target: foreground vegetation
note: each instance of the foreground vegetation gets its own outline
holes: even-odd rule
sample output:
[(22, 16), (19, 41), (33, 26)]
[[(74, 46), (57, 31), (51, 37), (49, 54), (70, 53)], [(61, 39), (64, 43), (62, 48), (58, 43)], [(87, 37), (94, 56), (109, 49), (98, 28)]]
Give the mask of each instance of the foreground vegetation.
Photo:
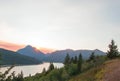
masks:
[(107, 55), (103, 56), (95, 56), (94, 51), (91, 55), (88, 60), (83, 60), (82, 57), (81, 53), (78, 58), (77, 56), (70, 58), (69, 54), (67, 54), (67, 55), (64, 62), (64, 67), (59, 69), (55, 68), (53, 64), (54, 63), (50, 63), (50, 65), (48, 69), (48, 70), (45, 69), (44, 68), (42, 73), (37, 73), (36, 75), (23, 78), (23, 74), (22, 71), (19, 75), (15, 76), (14, 71), (10, 76), (6, 77), (6, 76), (9, 72), (12, 67), (7, 70), (3, 75), (1, 72), (0, 77), (0, 81), (101, 81), (104, 75), (105, 71), (104, 68), (103, 70), (106, 61), (109, 60), (119, 58), (119, 53), (117, 48), (117, 44), (116, 46), (114, 42), (113, 39), (109, 45), (109, 49), (107, 53)]
[[(78, 59), (76, 63), (73, 63), (65, 64), (65, 67), (63, 68), (58, 69), (54, 68), (56, 69), (51, 69), (50, 71), (50, 69), (47, 71), (44, 70), (43, 73), (37, 74), (35, 76), (27, 77), (23, 80), (28, 81), (67, 81), (76, 76), (80, 74), (82, 74), (90, 69), (94, 67), (94, 68), (102, 64), (106, 59), (104, 56), (96, 56), (94, 60), (84, 61), (83, 60), (82, 65), (78, 63)], [(81, 65), (80, 66), (80, 67), (77, 66)]]

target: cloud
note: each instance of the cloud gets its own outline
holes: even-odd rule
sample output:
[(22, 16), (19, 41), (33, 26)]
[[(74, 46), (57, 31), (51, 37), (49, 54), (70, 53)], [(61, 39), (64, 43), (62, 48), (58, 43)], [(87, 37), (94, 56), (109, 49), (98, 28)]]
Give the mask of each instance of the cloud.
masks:
[(46, 54), (49, 53), (53, 52), (54, 51), (56, 50), (49, 48), (45, 48), (41, 47), (37, 49), (39, 50)]
[(10, 50), (16, 51), (17, 50), (24, 47), (26, 45), (22, 45), (11, 43), (5, 41), (1, 41), (0, 39), (0, 48), (4, 48)]
[[(20, 49), (25, 47), (25, 45), (22, 45), (8, 42), (4, 41), (1, 41), (0, 39), (0, 48), (8, 49), (9, 50), (16, 51)], [(37, 49), (41, 51), (46, 54), (46, 53), (50, 53), (56, 50), (50, 48), (38, 47)]]

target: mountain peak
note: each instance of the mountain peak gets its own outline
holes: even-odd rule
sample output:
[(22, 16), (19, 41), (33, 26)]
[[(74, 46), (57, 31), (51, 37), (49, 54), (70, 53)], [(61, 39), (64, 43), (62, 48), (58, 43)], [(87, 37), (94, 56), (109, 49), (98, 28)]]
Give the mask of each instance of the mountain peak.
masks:
[(39, 52), (37, 53), (41, 52), (41, 51), (34, 47), (30, 45), (27, 45), (27, 46), (19, 50), (31, 51), (34, 52)]
[(42, 51), (36, 50), (38, 49), (30, 45), (27, 45), (27, 46), (23, 48), (18, 50), (17, 52), (24, 55), (36, 58), (36, 59), (40, 59), (44, 57), (44, 53), (40, 52)]
[(94, 52), (104, 52), (98, 49), (95, 49)]
[(30, 45), (28, 45), (22, 49), (31, 50), (36, 50), (36, 48)]
[(34, 48), (30, 45), (28, 45), (24, 48)]

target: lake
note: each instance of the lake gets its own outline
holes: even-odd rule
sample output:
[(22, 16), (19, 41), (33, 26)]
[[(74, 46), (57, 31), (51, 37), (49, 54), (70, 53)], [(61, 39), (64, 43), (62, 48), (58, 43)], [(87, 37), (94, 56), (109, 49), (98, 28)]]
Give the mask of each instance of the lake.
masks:
[[(22, 70), (23, 73), (24, 78), (25, 77), (31, 75), (35, 75), (36, 73), (40, 73), (44, 70), (42, 69), (45, 68), (47, 70), (50, 64), (51, 63), (46, 63), (46, 62), (41, 64), (35, 65), (29, 65), (19, 66), (15, 66), (10, 72), (11, 74), (14, 70), (16, 75), (19, 73), (21, 73)], [(57, 68), (61, 68), (65, 65), (62, 63), (52, 63), (55, 65), (53, 66)], [(5, 72), (7, 68), (10, 68), (8, 67), (2, 67), (0, 70), (0, 72)]]

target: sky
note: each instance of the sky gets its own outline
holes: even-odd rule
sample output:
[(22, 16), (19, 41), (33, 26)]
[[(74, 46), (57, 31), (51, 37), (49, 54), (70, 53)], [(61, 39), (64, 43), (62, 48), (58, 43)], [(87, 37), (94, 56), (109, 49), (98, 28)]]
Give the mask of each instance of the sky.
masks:
[(99, 49), (105, 52), (108, 48), (108, 44), (110, 43), (111, 39), (114, 39), (119, 48), (120, 44), (120, 0), (0, 0), (0, 47), (12, 48), (10, 49), (15, 50), (16, 50), (26, 45), (30, 45), (34, 46), (38, 48), (47, 48), (60, 50), (65, 49), (73, 49), (77, 50), (78, 49)]

